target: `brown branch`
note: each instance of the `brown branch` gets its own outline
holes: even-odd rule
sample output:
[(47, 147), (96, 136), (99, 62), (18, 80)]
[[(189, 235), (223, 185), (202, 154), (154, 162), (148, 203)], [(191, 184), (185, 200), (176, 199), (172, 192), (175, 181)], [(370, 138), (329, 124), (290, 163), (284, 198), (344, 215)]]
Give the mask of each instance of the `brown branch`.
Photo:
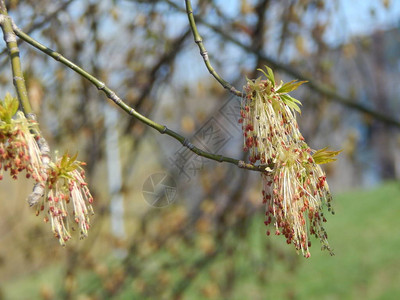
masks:
[[(190, 34), (190, 28), (182, 34), (173, 40), (171, 43), (172, 46), (169, 51), (165, 52), (158, 61), (149, 72), (147, 83), (142, 89), (142, 91), (135, 103), (134, 108), (139, 111), (146, 99), (150, 93), (155, 82), (157, 78), (157, 74), (162, 67), (167, 65), (171, 65), (174, 61), (176, 57), (179, 53), (182, 47), (184, 42)], [(125, 132), (128, 133), (136, 122), (136, 119), (130, 119), (125, 129)]]
[[(261, 0), (258, 4), (255, 9), (257, 17), (257, 22), (253, 31), (252, 38), (252, 40), (253, 48), (260, 52), (262, 51), (265, 41), (265, 29), (266, 13), (270, 0)], [(256, 64), (257, 68), (262, 68), (264, 63), (262, 59), (259, 57), (257, 58), (257, 62)], [(253, 74), (252, 77), (255, 78), (257, 74)]]

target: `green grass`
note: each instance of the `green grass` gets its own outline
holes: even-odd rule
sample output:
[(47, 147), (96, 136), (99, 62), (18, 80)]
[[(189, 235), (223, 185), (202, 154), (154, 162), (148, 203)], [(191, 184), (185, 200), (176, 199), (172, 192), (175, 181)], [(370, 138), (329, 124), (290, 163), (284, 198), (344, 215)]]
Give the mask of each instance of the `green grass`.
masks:
[[(263, 233), (265, 228), (257, 215), (253, 224), (252, 236), (248, 238), (249, 247), (242, 251), (242, 256), (236, 258), (236, 264), (239, 268), (239, 276), (232, 299), (286, 299), (290, 298), (301, 299), (400, 299), (400, 223), (400, 183), (390, 182), (372, 190), (362, 190), (349, 192), (335, 197), (335, 216), (330, 215), (326, 227), (331, 245), (336, 255), (331, 257), (326, 251), (319, 251), (318, 241), (313, 241), (310, 258), (305, 260), (302, 256), (294, 257), (289, 252), (294, 250), (285, 244), (285, 240), (280, 237), (270, 236), (270, 242), (282, 249), (289, 262), (271, 261), (271, 254), (267, 252), (262, 253), (264, 237)], [(249, 263), (252, 257), (257, 261), (266, 261), (266, 265), (255, 266)], [(266, 272), (264, 283), (257, 280), (257, 272)], [(201, 295), (190, 297), (190, 299), (201, 299)], [(195, 293), (196, 287), (191, 291)]]
[[(398, 299), (400, 295), (400, 259), (399, 251), (400, 245), (399, 224), (400, 202), (400, 183), (388, 183), (375, 190), (355, 191), (341, 195), (335, 197), (336, 215), (330, 216), (326, 227), (329, 234), (329, 241), (335, 252), (335, 256), (331, 257), (324, 252), (318, 251), (317, 242), (313, 243), (311, 259), (306, 260), (302, 259), (300, 265), (293, 276), (286, 278), (279, 278), (275, 280), (283, 282), (287, 287), (291, 287), (297, 299), (355, 299), (359, 298), (366, 299)], [(273, 290), (275, 286), (271, 285), (268, 290)]]
[[(400, 232), (399, 228), (400, 202), (400, 183), (390, 182), (374, 189), (355, 191), (335, 196), (335, 215), (329, 217), (326, 227), (335, 256), (331, 257), (326, 251), (320, 252), (318, 242), (314, 240), (311, 249), (311, 258), (306, 259), (293, 253), (293, 246), (287, 246), (283, 238), (274, 236), (265, 237), (261, 213), (251, 220), (251, 228), (246, 239), (236, 246), (236, 253), (232, 258), (220, 252), (217, 260), (204, 269), (202, 273), (194, 279), (193, 283), (185, 294), (185, 299), (205, 299), (204, 288), (222, 284), (224, 279), (223, 272), (227, 266), (234, 267), (236, 276), (230, 299), (384, 299), (400, 299)], [(59, 266), (54, 266), (32, 275), (2, 283), (5, 299), (39, 299), (39, 289), (45, 285), (52, 287), (53, 292), (57, 290), (56, 285), (62, 280)], [(134, 299), (132, 284), (128, 284), (126, 288), (117, 299)], [(95, 278), (90, 274), (80, 274), (83, 281), (96, 282)], [(274, 253), (265, 250), (267, 244), (273, 244)], [(220, 299), (219, 293), (211, 294), (209, 298)], [(182, 278), (178, 273), (172, 274), (174, 278)], [(160, 253), (160, 259), (166, 253)], [(153, 256), (152, 260), (158, 259)]]

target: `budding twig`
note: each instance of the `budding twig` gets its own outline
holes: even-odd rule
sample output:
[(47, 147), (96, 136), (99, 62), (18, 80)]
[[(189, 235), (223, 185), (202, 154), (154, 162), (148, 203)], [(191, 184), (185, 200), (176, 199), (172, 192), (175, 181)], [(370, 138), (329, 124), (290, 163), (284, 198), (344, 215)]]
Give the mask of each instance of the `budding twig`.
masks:
[(193, 13), (191, 2), (190, 0), (185, 0), (186, 10), (188, 16), (189, 22), (194, 38), (195, 42), (198, 46), (202, 57), (207, 68), (210, 73), (223, 87), (236, 96), (243, 97), (243, 93), (239, 91), (233, 86), (228, 82), (223, 79), (213, 68), (209, 59), (208, 53), (203, 43), (202, 38), (198, 32)]
[[(13, 29), (13, 21), (8, 15), (4, 1), (0, 0), (0, 25), (3, 31), (4, 37), (7, 47), (10, 59), (13, 76), (13, 83), (15, 87), (20, 105), (20, 107), (24, 113), (27, 119), (31, 121), (34, 125), (31, 130), (35, 137), (41, 154), (42, 164), (43, 168), (47, 170), (50, 160), (50, 150), (47, 142), (41, 133), (39, 127), (36, 122), (36, 117), (31, 107), (25, 82), (23, 75), (19, 54), (19, 50), (15, 33)], [(32, 192), (28, 197), (28, 202), (30, 206), (36, 205), (41, 197), (44, 195), (44, 183), (47, 179), (47, 173), (43, 172), (42, 177), (42, 181), (35, 184)]]
[(18, 99), (23, 110), (26, 115), (32, 112), (31, 106), (29, 100), (21, 66), (19, 54), (19, 50), (15, 34), (12, 27), (12, 23), (11, 19), (8, 15), (6, 7), (4, 1), (0, 1), (0, 25), (2, 29), (4, 37), (10, 57), (13, 76), (13, 83), (17, 92)]
[[(319, 82), (307, 76), (288, 65), (278, 61), (269, 56), (264, 54), (260, 50), (255, 48), (251, 45), (247, 45), (223, 30), (219, 27), (207, 22), (203, 17), (199, 16), (195, 19), (204, 26), (212, 30), (225, 40), (241, 48), (245, 51), (254, 55), (263, 61), (271, 67), (282, 71), (300, 80), (309, 82), (308, 87), (319, 94), (327, 97), (327, 100), (338, 103), (351, 109), (370, 116), (379, 121), (390, 126), (400, 128), (400, 122), (398, 119), (388, 116), (385, 114), (360, 104), (359, 103), (358, 99), (347, 96), (343, 96), (337, 93), (336, 89), (328, 85)], [(186, 12), (181, 7), (172, 1), (168, 0), (163, 1), (180, 12)]]
[(72, 62), (59, 53), (42, 44), (23, 32), (12, 22), (15, 34), (20, 38), (32, 46), (66, 66), (88, 80), (101, 91), (111, 100), (128, 114), (158, 131), (159, 133), (168, 135), (177, 140), (186, 148), (198, 155), (215, 161), (231, 163), (241, 168), (254, 171), (265, 172), (266, 168), (272, 166), (247, 164), (240, 160), (204, 151), (191, 144), (185, 137), (161, 124), (158, 123), (144, 116), (128, 105), (112, 90), (107, 85), (85, 70)]

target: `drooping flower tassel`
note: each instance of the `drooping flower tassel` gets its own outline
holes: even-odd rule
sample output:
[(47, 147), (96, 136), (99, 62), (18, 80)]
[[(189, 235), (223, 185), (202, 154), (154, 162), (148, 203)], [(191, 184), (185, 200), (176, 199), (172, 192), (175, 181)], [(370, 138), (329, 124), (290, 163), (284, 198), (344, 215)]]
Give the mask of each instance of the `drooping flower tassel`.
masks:
[(19, 104), (17, 99), (8, 94), (0, 102), (0, 181), (3, 177), (3, 171), (9, 172), (13, 179), (17, 179), (21, 172), (25, 171), (27, 178), (32, 178), (36, 181), (32, 192), (28, 197), (29, 205), (35, 207), (37, 215), (44, 210), (47, 214), (44, 218), (45, 222), (50, 221), (54, 235), (63, 246), (71, 237), (70, 230), (79, 230), (81, 238), (86, 237), (90, 226), (89, 216), (93, 214), (92, 206), (93, 198), (85, 181), (85, 174), (82, 167), (84, 163), (76, 160), (77, 156), (71, 157), (66, 154), (52, 162), (50, 158), (50, 150), (45, 140), (37, 134), (37, 124), (34, 119), (27, 119), (23, 113), (18, 110)]
[(85, 176), (84, 171), (81, 166), (85, 164), (76, 160), (77, 155), (71, 157), (66, 153), (61, 158), (57, 158), (55, 163), (51, 162), (48, 169), (48, 175), (44, 195), (37, 205), (37, 215), (43, 210), (47, 212), (45, 219), (46, 223), (50, 220), (52, 229), (55, 237), (59, 239), (60, 244), (63, 245), (71, 238), (70, 230), (79, 230), (81, 239), (87, 236), (90, 225), (90, 217), (93, 213), (92, 205), (93, 199), (85, 181)]
[[(316, 151), (309, 148), (300, 132), (296, 119), (295, 112), (300, 112), (300, 101), (286, 94), (294, 90), (305, 82), (292, 81), (288, 83), (276, 85), (272, 70), (267, 67), (266, 80), (259, 78), (254, 81), (248, 80), (245, 87), (246, 97), (242, 100), (241, 118), (238, 122), (243, 123), (244, 145), (244, 150), (249, 152), (249, 162), (273, 165), (273, 169), (269, 168), (262, 174), (263, 184), (263, 201), (266, 205), (266, 217), (265, 224), (274, 226), (276, 235), (284, 235), (288, 244), (293, 244), (297, 250), (302, 252), (305, 257), (310, 257), (309, 248), (311, 244), (309, 237), (313, 235), (320, 239), (323, 249), (327, 249), (333, 254), (328, 244), (326, 232), (322, 225), (326, 220), (322, 211), (326, 205), (331, 212), (331, 197), (325, 174), (319, 164), (335, 160), (334, 156), (341, 151), (327, 151), (326, 148)], [(268, 229), (267, 235), (271, 234)]]

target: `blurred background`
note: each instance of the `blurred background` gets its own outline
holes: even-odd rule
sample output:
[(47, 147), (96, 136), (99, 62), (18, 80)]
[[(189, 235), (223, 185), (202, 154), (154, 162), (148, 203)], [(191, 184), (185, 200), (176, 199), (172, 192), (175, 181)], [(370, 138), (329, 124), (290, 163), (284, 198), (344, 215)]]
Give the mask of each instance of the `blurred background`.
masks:
[[(400, 295), (400, 276), (399, 237), (400, 187), (397, 181), (400, 175), (400, 100), (400, 2), (392, 0), (280, 0), (192, 1), (199, 28), (214, 68), (241, 91), (246, 79), (262, 75), (256, 69), (266, 64), (273, 68), (277, 77), (285, 81), (306, 78), (311, 81), (293, 94), (304, 103), (298, 121), (301, 130), (311, 148), (343, 149), (338, 161), (324, 167), (335, 199), (335, 216), (329, 215), (326, 227), (335, 256), (320, 251), (319, 241), (312, 240), (311, 258), (305, 259), (279, 236), (266, 237), (259, 174), (199, 157), (187, 151), (176, 141), (130, 118), (87, 81), (57, 62), (22, 42), (20, 46), (22, 63), (31, 101), (43, 132), (53, 151), (79, 153), (79, 160), (87, 162), (87, 179), (95, 199), (91, 230), (88, 238), (81, 240), (76, 236), (63, 249), (52, 235), (50, 225), (43, 222), (43, 215), (36, 217), (25, 201), (30, 192), (32, 182), (25, 180), (12, 181), (7, 175), (0, 183), (0, 299), (360, 299), (398, 299)], [(241, 129), (238, 123), (240, 99), (229, 94), (208, 74), (190, 31), (183, 1), (171, 0), (147, 1), (122, 0), (106, 1), (54, 1), (12, 0), (7, 2), (10, 14), (18, 26), (35, 38), (84, 68), (104, 82), (137, 111), (189, 137), (194, 144), (205, 150), (244, 160)], [(3, 43), (0, 58), (0, 97), (13, 91), (9, 60)]]

